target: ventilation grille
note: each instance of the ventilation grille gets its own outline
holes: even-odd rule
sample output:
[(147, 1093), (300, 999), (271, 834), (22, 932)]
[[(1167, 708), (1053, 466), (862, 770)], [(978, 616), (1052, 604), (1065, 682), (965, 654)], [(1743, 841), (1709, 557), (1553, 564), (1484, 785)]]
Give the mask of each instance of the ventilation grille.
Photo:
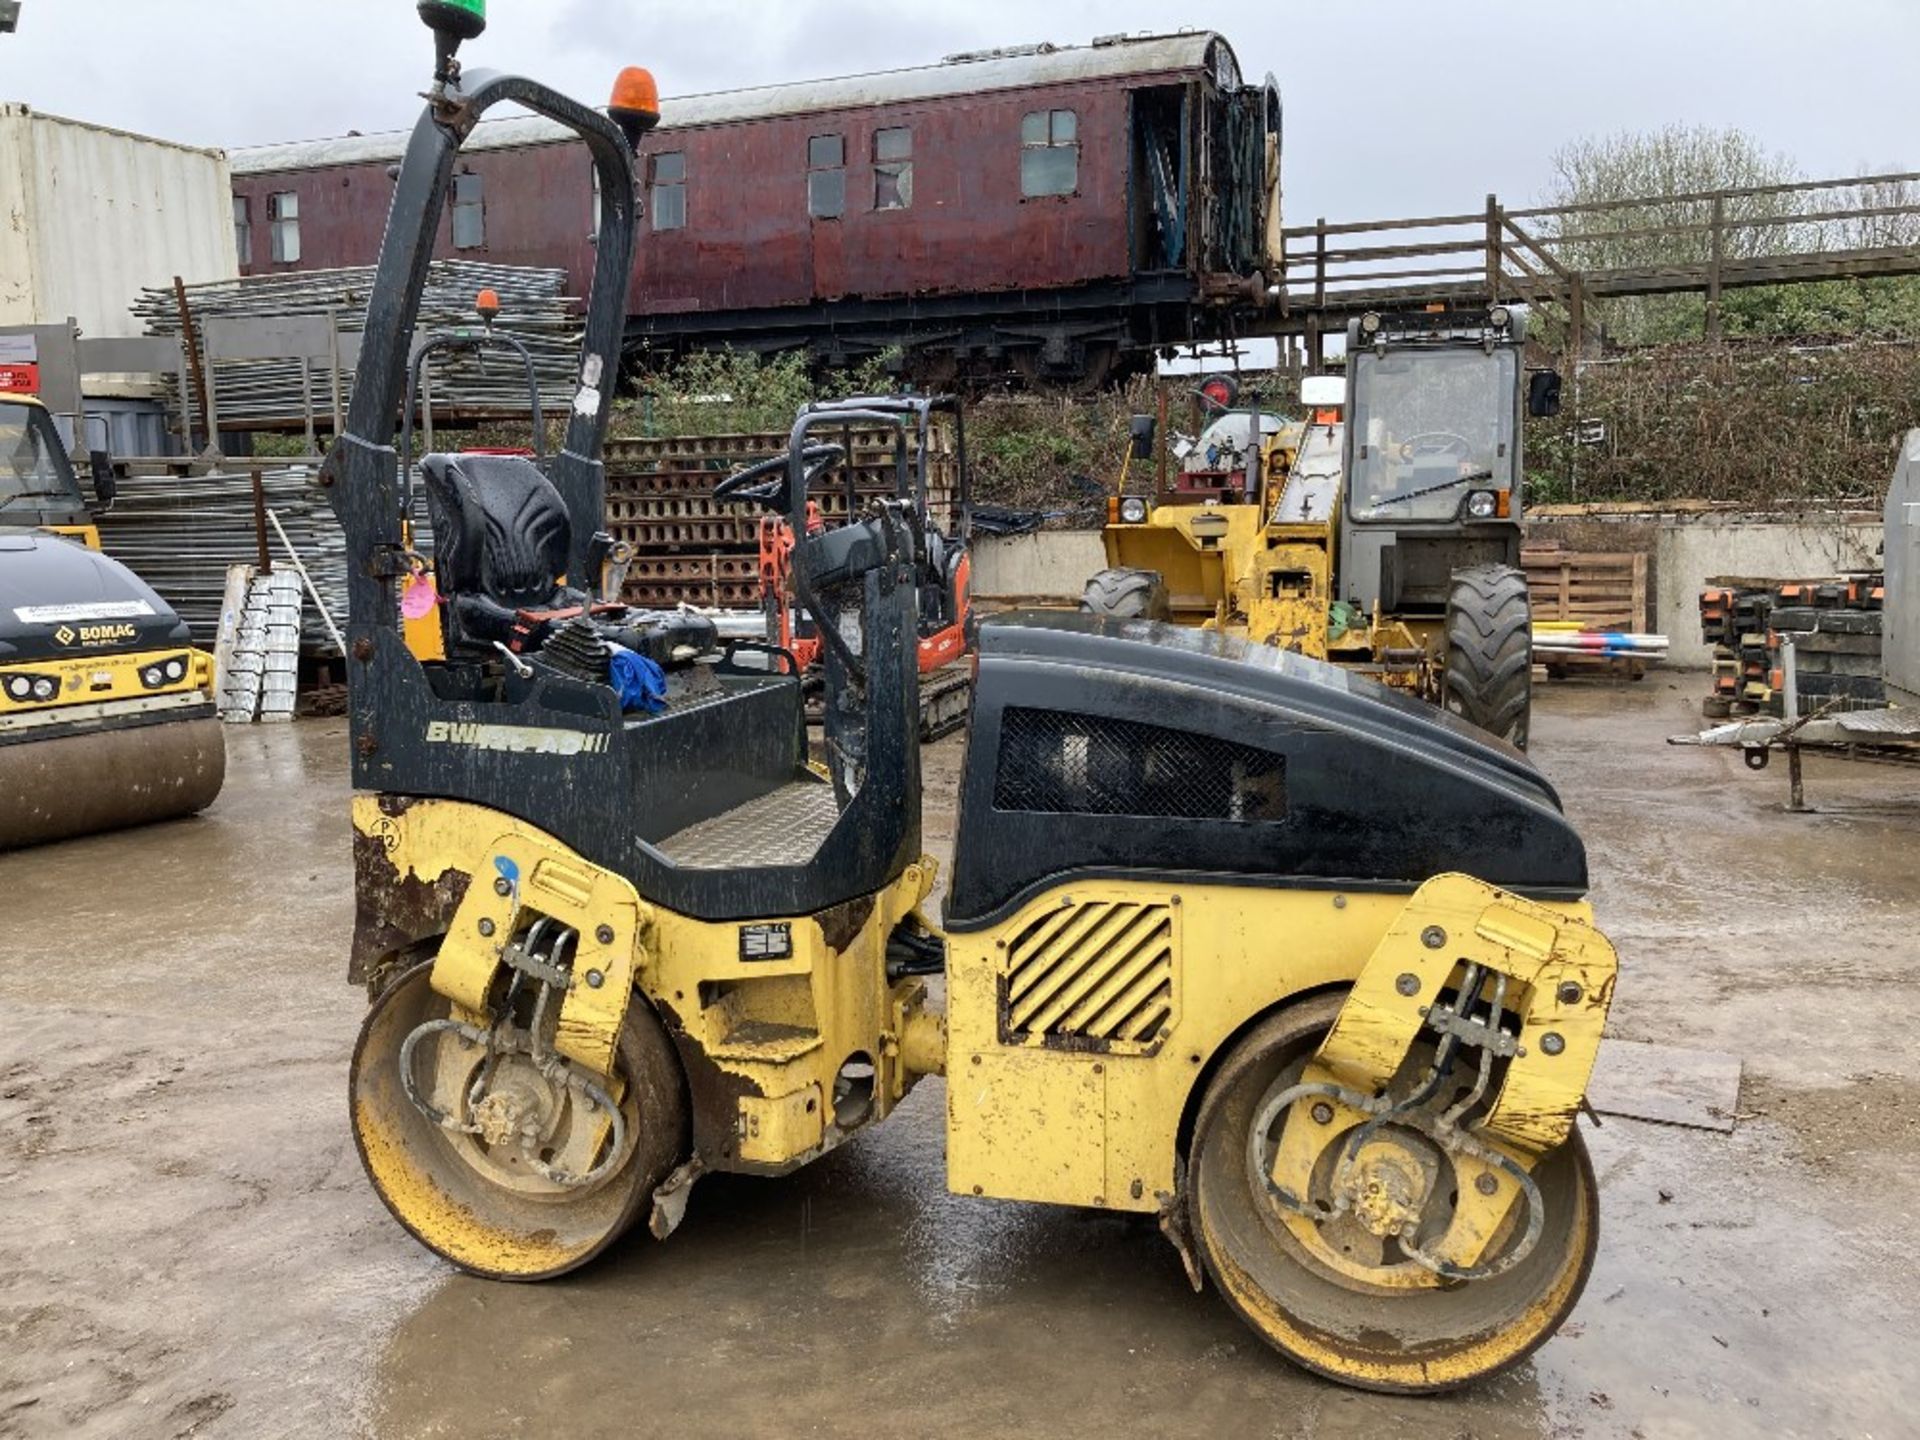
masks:
[(997, 810), (1252, 822), (1285, 819), (1284, 756), (1200, 733), (1102, 716), (1039, 709), (1009, 708), (1003, 714), (994, 801)]
[(1072, 1049), (1154, 1053), (1175, 1016), (1173, 909), (1166, 903), (1091, 901), (1051, 909), (1027, 926), (1009, 945), (1007, 968), (1001, 980), (1001, 1029), (1003, 1041)]

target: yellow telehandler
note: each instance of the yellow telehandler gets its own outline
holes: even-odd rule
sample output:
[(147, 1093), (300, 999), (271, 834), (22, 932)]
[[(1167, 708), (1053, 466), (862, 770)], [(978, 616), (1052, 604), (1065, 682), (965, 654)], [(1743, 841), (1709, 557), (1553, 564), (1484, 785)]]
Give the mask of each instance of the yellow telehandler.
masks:
[[(1122, 483), (1103, 535), (1109, 565), (1086, 583), (1081, 609), (1103, 615), (1161, 618), (1221, 630), (1346, 665), (1438, 704), (1518, 747), (1526, 744), (1530, 711), (1531, 615), (1519, 560), (1522, 412), (1546, 416), (1558, 411), (1558, 375), (1523, 368), (1524, 317), (1498, 305), (1482, 312), (1439, 311), (1360, 317), (1349, 326), (1346, 378), (1311, 377), (1302, 383), (1306, 420), (1288, 421), (1258, 408), (1235, 409), (1231, 384), (1217, 376), (1200, 390), (1214, 414), (1166, 493)], [(1135, 451), (1152, 452), (1152, 421), (1134, 426)]]

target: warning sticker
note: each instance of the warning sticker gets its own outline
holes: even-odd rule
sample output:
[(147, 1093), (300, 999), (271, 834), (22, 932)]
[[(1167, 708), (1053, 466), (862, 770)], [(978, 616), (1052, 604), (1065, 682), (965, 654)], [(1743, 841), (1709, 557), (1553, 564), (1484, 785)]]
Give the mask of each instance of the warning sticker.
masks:
[(123, 600), (51, 605), (14, 607), (14, 615), (23, 624), (45, 624), (102, 620), (121, 620), (153, 616), (156, 612), (149, 603), (139, 600)]

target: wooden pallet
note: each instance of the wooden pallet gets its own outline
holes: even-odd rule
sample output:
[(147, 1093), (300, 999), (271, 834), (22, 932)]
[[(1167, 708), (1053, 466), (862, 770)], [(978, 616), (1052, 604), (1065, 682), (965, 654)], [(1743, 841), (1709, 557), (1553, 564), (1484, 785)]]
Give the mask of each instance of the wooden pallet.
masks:
[[(1532, 617), (1535, 622), (1568, 621), (1591, 630), (1643, 631), (1648, 623), (1647, 555), (1643, 552), (1589, 552), (1544, 547), (1523, 549), (1520, 563), (1527, 577)], [(1556, 657), (1547, 667), (1550, 678), (1574, 671), (1604, 669), (1636, 679), (1645, 674), (1645, 661), (1637, 658), (1577, 657)]]

